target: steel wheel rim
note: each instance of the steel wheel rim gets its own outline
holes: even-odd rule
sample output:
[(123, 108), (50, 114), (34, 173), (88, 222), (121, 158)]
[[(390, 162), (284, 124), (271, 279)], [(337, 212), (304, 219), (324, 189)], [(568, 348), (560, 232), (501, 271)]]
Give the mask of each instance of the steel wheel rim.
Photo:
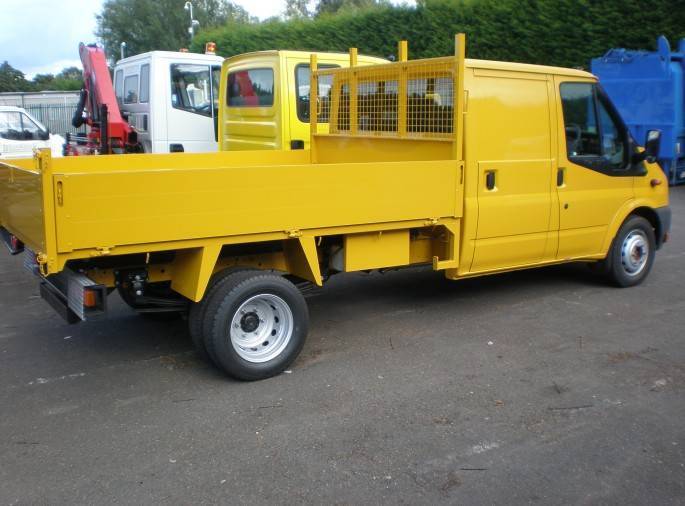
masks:
[(636, 276), (643, 272), (647, 264), (650, 253), (649, 243), (646, 234), (641, 230), (632, 230), (626, 235), (621, 248), (621, 262), (624, 272), (630, 276)]
[(287, 346), (292, 337), (294, 326), (294, 319), (289, 305), (281, 298), (273, 294), (264, 293), (252, 296), (240, 305), (232, 317), (229, 334), (232, 346), (238, 355), (245, 360), (252, 363), (261, 363), (270, 361), (280, 355)]

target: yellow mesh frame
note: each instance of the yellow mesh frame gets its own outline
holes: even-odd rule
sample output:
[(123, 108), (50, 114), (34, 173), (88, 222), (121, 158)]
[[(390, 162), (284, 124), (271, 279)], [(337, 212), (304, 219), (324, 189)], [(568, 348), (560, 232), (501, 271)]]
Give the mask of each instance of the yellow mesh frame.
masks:
[[(315, 70), (312, 74), (312, 82), (324, 82), (330, 86), (326, 97), (317, 97), (320, 115), (322, 106), (331, 110), (325, 111), (330, 118), (329, 135), (342, 135), (446, 139), (453, 140), (454, 136), (455, 101), (457, 57), (443, 57), (369, 66)], [(316, 133), (314, 122), (312, 127)]]

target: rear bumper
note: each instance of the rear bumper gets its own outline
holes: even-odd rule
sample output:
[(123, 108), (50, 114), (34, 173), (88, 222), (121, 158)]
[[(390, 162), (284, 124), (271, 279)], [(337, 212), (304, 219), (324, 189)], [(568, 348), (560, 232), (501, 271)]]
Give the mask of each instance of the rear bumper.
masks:
[(657, 249), (660, 249), (667, 240), (670, 232), (671, 222), (671, 209), (668, 205), (664, 207), (654, 209), (657, 215), (658, 220), (658, 224), (656, 242)]
[(41, 297), (45, 300), (69, 323), (75, 323), (96, 318), (104, 315), (106, 311), (107, 288), (103, 285), (97, 284), (83, 274), (66, 269), (60, 273), (42, 278), (40, 289)]

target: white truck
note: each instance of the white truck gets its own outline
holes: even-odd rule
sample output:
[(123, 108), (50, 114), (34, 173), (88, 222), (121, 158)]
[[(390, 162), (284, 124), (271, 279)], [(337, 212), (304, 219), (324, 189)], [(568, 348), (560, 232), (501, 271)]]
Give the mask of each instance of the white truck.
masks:
[(114, 90), (122, 114), (135, 129), (144, 152), (149, 153), (192, 152), (208, 152), (217, 151), (218, 92), (223, 58), (214, 54), (203, 54), (184, 52), (153, 51), (125, 58), (116, 63), (114, 71)]

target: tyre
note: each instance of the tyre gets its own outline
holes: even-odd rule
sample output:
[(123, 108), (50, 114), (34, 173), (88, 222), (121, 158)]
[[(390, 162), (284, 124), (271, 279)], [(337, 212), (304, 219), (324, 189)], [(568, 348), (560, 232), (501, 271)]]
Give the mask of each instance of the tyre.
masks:
[(216, 287), (209, 300), (202, 324), (205, 346), (209, 355), (218, 366), (233, 378), (249, 381), (263, 379), (279, 374), (291, 364), (302, 350), (308, 330), (309, 317), (306, 303), (300, 291), (289, 281), (281, 276), (269, 272), (253, 271), (241, 271), (230, 275)]
[(224, 282), (231, 274), (249, 269), (237, 267), (229, 267), (217, 273), (211, 278), (204, 295), (203, 299), (199, 302), (191, 304), (188, 316), (188, 326), (190, 335), (194, 346), (199, 356), (204, 360), (215, 363), (207, 351), (204, 341), (203, 325), (204, 317), (212, 295), (220, 284)]
[(638, 285), (646, 278), (653, 264), (656, 250), (655, 232), (652, 226), (645, 218), (638, 216), (631, 216), (622, 225), (613, 241), (608, 255), (604, 262), (606, 272), (610, 281), (617, 286), (626, 287)]

